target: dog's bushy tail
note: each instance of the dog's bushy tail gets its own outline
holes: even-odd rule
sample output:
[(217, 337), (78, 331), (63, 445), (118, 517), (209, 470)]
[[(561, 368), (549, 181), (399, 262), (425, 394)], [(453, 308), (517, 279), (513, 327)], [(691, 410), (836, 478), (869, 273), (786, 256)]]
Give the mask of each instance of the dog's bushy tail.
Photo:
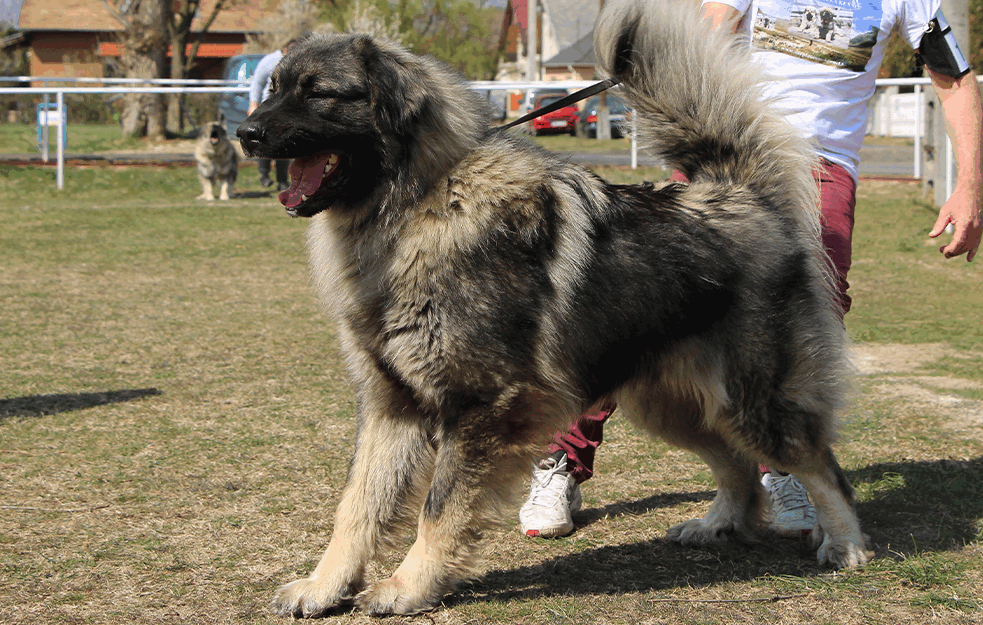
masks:
[(659, 156), (666, 165), (683, 173), (692, 181), (734, 182), (747, 185), (776, 209), (793, 211), (811, 231), (819, 227), (817, 186), (811, 174), (816, 162), (815, 150), (796, 130), (762, 100), (763, 74), (752, 65), (748, 43), (723, 29), (712, 30), (707, 22), (702, 24), (695, 4), (679, 0), (610, 0), (595, 26), (594, 39), (598, 64), (604, 72), (622, 79), (627, 98), (638, 112), (637, 128), (640, 145)]

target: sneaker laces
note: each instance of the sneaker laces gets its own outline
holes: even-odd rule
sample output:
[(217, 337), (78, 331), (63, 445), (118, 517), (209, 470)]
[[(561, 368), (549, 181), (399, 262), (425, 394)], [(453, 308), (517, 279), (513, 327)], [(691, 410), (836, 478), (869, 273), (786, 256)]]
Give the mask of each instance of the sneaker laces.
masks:
[(553, 458), (548, 458), (540, 464), (545, 468), (538, 468), (533, 471), (534, 482), (538, 484), (539, 488), (533, 486), (529, 502), (533, 505), (552, 507), (563, 500), (568, 499), (567, 490), (567, 480), (562, 478), (554, 480), (554, 476), (560, 473), (565, 473), (566, 466), (565, 457), (562, 463)]
[(794, 510), (806, 507), (811, 506), (807, 493), (803, 487), (790, 475), (774, 477), (770, 480), (769, 489), (776, 507), (783, 508), (787, 510)]

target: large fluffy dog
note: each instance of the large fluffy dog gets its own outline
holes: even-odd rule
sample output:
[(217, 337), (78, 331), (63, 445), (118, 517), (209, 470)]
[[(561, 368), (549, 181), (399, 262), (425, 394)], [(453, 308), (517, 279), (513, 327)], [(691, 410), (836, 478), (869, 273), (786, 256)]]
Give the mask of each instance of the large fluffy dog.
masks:
[[(481, 100), (440, 63), (366, 36), (311, 37), (291, 51), (272, 74), (272, 94), (237, 132), (247, 153), (268, 158), (292, 158), (292, 186), (279, 197), (291, 214), (310, 217), (309, 246), (316, 287), (340, 322), (340, 338), (358, 397), (358, 438), (330, 544), (313, 575), (280, 588), (273, 605), (280, 614), (317, 615), (352, 601), (369, 613), (408, 613), (429, 608), (475, 570), (477, 550), (488, 529), (514, 516), (501, 505), (528, 478), (532, 460), (552, 434), (597, 400), (615, 398), (624, 414), (654, 434), (701, 455), (715, 475), (719, 491), (706, 516), (671, 528), (668, 540), (697, 546), (757, 532), (769, 501), (756, 476), (758, 462), (793, 472), (805, 483), (818, 509), (819, 525), (814, 533), (819, 561), (837, 567), (860, 565), (869, 558), (853, 507), (853, 492), (829, 448), (844, 392), (843, 333), (820, 248), (810, 147), (759, 100), (758, 80), (745, 54), (686, 15), (687, 3), (610, 4), (597, 25), (595, 47), (604, 70), (623, 78), (628, 98), (638, 111), (642, 140), (690, 178), (691, 184), (615, 186), (509, 133), (488, 128)], [(364, 567), (409, 522), (417, 522), (417, 539), (392, 577), (367, 585)]]
[(220, 120), (203, 125), (200, 130), (194, 153), (196, 161), (198, 177), (203, 189), (202, 194), (195, 198), (213, 202), (216, 188), (219, 190), (219, 200), (229, 200), (238, 172), (238, 155), (233, 144), (229, 139), (225, 124), (225, 116), (220, 114)]

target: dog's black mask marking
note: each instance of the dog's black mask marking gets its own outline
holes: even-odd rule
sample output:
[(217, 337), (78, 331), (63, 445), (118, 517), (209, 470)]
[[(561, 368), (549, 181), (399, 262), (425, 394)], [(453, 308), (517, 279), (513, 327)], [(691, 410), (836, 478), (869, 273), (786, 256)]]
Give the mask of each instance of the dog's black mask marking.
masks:
[[(291, 187), (279, 196), (289, 214), (308, 217), (330, 208), (342, 208), (365, 200), (395, 175), (392, 163), (400, 161), (392, 152), (397, 149), (391, 138), (403, 135), (414, 108), (407, 86), (394, 77), (400, 73), (385, 71), (389, 62), (367, 37), (310, 38), (298, 45), (282, 60), (273, 73), (270, 96), (239, 127), (236, 133), (246, 154), (262, 158), (295, 160), (290, 167)], [(385, 91), (385, 97), (378, 97), (380, 90)]]

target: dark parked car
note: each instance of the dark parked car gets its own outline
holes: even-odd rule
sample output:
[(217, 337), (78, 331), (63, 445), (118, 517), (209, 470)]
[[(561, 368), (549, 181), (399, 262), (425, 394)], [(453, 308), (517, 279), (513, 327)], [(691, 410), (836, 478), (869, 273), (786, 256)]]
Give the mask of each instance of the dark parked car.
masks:
[[(239, 125), (244, 121), (248, 114), (249, 98), (247, 93), (224, 93), (219, 96), (218, 112), (225, 115), (228, 132), (233, 138)], [(243, 81), (246, 87), (263, 55), (259, 54), (246, 54), (232, 57), (227, 61), (223, 75), (223, 80)]]
[[(622, 99), (613, 94), (607, 93), (606, 98), (609, 114), (612, 137), (620, 137), (629, 132), (628, 121), (630, 110)], [(599, 95), (589, 98), (581, 112), (580, 121), (584, 126), (587, 136), (593, 138), (597, 136), (597, 111), (600, 101)]]
[(506, 118), (506, 110), (507, 92), (503, 90), (479, 90), (478, 92), (488, 100), (491, 109), (492, 121), (499, 122), (504, 122)]
[[(529, 122), (533, 134), (538, 135), (546, 133), (568, 133), (572, 135), (576, 134), (576, 127), (580, 113), (575, 105), (566, 106), (534, 119)], [(540, 96), (534, 101), (533, 109), (537, 109), (554, 103), (565, 97), (565, 93), (559, 94), (548, 94)]]

